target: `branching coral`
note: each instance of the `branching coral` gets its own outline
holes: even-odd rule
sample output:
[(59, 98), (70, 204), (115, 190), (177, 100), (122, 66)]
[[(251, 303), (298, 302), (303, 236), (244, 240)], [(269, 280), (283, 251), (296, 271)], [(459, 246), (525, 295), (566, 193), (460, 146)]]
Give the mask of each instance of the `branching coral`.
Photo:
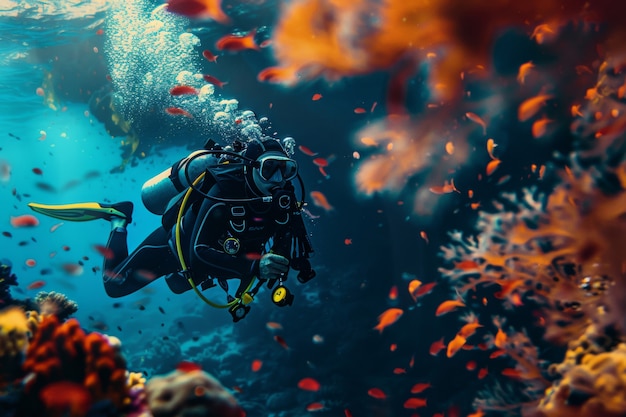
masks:
[(78, 310), (78, 306), (76, 302), (68, 299), (66, 295), (52, 291), (50, 292), (44, 292), (42, 291), (37, 294), (34, 301), (39, 306), (40, 314), (45, 315), (53, 314), (57, 316), (60, 321), (64, 321), (70, 316)]

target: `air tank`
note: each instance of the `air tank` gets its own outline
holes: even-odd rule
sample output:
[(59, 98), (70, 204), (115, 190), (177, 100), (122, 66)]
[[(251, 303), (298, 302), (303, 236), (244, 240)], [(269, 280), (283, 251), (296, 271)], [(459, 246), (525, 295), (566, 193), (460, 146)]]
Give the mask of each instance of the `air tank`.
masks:
[(144, 183), (142, 187), (141, 196), (144, 206), (151, 212), (158, 215), (163, 215), (169, 206), (172, 199), (176, 198), (189, 187), (188, 176), (192, 182), (208, 168), (218, 163), (218, 157), (213, 153), (209, 153), (203, 149), (192, 153)]

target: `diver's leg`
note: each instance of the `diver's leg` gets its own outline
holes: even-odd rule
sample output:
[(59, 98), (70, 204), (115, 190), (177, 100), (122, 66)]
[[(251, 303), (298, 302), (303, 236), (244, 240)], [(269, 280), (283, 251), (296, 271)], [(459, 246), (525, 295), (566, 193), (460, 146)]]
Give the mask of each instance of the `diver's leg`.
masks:
[(107, 246), (111, 251), (110, 255), (105, 258), (103, 276), (105, 290), (109, 296), (117, 298), (135, 292), (161, 276), (175, 272), (179, 269), (178, 261), (170, 249), (168, 242), (168, 234), (161, 226), (152, 233), (128, 256), (127, 233), (125, 227), (114, 227), (111, 232)]

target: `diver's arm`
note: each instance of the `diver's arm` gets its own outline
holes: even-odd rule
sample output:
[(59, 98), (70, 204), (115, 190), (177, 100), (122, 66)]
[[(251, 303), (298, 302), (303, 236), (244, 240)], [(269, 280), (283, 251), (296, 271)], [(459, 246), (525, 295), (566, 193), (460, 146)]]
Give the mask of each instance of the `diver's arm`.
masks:
[(196, 262), (201, 262), (211, 271), (210, 276), (229, 278), (243, 277), (247, 278), (258, 274), (258, 262), (246, 258), (244, 254), (230, 255), (213, 247), (226, 230), (229, 218), (228, 207), (223, 203), (205, 199), (202, 204), (195, 223), (191, 241), (191, 250)]

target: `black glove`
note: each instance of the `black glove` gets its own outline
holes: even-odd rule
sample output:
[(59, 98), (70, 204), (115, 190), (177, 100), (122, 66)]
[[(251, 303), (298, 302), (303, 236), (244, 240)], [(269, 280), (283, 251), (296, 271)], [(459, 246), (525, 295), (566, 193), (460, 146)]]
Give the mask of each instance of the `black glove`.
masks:
[(277, 279), (281, 278), (284, 274), (288, 272), (289, 266), (289, 260), (285, 257), (277, 254), (271, 253), (267, 253), (260, 258), (259, 265), (259, 278), (263, 280), (270, 280)]

